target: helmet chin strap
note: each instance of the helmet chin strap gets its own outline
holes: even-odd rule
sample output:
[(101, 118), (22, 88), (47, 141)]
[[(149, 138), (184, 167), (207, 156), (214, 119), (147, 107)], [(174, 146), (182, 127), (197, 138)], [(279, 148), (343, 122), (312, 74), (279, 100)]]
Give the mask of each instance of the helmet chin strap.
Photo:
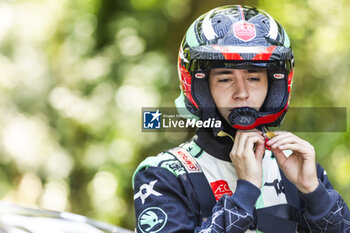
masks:
[(255, 123), (256, 119), (257, 119), (262, 116), (261, 115), (256, 109), (248, 107), (239, 107), (241, 108), (236, 108), (232, 110), (228, 117), (228, 119), (230, 123), (233, 128), (240, 129), (239, 127), (246, 127)]

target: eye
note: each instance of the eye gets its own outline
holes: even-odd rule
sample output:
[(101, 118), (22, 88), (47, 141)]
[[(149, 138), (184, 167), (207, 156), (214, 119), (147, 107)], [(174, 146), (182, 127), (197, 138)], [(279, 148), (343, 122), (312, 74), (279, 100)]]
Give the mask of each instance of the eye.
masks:
[(218, 80), (218, 82), (223, 83), (231, 81), (231, 79), (227, 78), (222, 78)]
[(251, 81), (260, 81), (260, 78), (258, 77), (249, 77), (248, 80)]

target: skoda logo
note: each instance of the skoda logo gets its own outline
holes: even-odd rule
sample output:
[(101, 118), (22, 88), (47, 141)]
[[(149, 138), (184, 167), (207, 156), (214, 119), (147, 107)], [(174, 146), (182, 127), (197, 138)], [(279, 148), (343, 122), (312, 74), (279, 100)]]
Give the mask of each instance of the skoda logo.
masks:
[(167, 216), (165, 212), (161, 209), (157, 207), (152, 207), (145, 209), (140, 215), (138, 221), (138, 227), (142, 233), (155, 233), (160, 231), (165, 225), (167, 221)]

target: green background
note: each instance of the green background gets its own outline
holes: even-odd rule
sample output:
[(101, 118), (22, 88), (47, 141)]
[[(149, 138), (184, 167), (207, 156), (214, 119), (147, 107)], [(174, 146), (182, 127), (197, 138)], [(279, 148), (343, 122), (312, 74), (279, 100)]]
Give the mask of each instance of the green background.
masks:
[[(190, 133), (146, 133), (141, 131), (141, 107), (174, 107), (173, 101), (179, 94), (176, 61), (180, 42), (186, 30), (195, 18), (217, 6), (239, 3), (258, 7), (268, 12), (284, 26), (290, 37), (296, 60), (296, 70), (292, 92), (291, 107), (344, 107), (348, 110), (350, 106), (349, 81), (350, 39), (350, 1), (340, 0), (227, 1), (220, 0), (63, 0), (1, 0), (0, 5), (0, 199), (22, 205), (69, 211), (130, 229), (134, 227), (133, 193), (131, 185), (131, 177), (139, 162), (148, 156), (177, 145), (190, 137)], [(342, 195), (346, 202), (350, 204), (350, 150), (349, 117), (347, 117), (347, 131), (341, 132), (295, 133), (313, 144), (317, 153), (317, 160), (325, 167), (334, 186)], [(320, 118), (303, 120), (314, 124), (329, 124)]]

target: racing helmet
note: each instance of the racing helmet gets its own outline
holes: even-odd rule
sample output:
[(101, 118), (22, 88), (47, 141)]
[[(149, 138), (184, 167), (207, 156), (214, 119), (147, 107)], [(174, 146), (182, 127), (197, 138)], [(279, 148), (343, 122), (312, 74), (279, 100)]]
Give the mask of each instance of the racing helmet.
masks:
[(233, 129), (251, 129), (263, 126), (279, 126), (284, 118), (287, 111), (291, 95), (292, 82), (294, 71), (294, 60), (289, 38), (283, 27), (267, 13), (252, 7), (237, 5), (230, 5), (216, 8), (198, 17), (188, 29), (181, 43), (178, 58), (178, 73), (181, 92), (175, 103), (179, 114), (186, 118), (205, 120), (211, 118), (222, 119), (210, 94), (208, 82), (210, 68), (230, 68), (237, 69), (266, 68), (268, 76), (268, 92), (263, 104), (259, 111), (248, 107), (235, 108), (230, 114), (228, 120)]

